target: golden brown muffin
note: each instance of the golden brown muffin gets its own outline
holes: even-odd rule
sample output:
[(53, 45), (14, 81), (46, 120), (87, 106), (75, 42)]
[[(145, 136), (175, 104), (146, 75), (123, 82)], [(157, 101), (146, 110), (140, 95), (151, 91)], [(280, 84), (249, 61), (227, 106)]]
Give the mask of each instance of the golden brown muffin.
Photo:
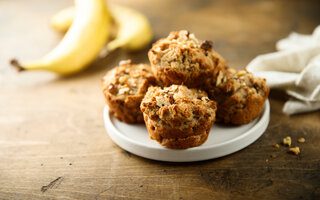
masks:
[(118, 119), (127, 123), (139, 123), (143, 122), (143, 116), (140, 110), (140, 103), (148, 89), (150, 85), (155, 83), (155, 79), (151, 71), (151, 66), (144, 64), (132, 65), (130, 60), (126, 61), (121, 61), (119, 65), (115, 68), (107, 73), (104, 77), (102, 81), (103, 88), (103, 92), (110, 111), (114, 113), (114, 117)]
[(262, 110), (265, 102), (268, 97), (269, 89), (266, 83), (265, 79), (260, 78), (255, 76), (251, 73), (245, 70), (236, 71), (235, 69), (224, 67), (217, 67), (214, 72), (212, 79), (208, 79), (203, 88), (208, 92), (209, 98), (217, 102), (217, 122), (229, 123), (238, 125), (248, 123), (258, 117)]
[(205, 142), (212, 126), (215, 120), (216, 105), (214, 101), (210, 100), (207, 96), (206, 92), (194, 89), (189, 89), (185, 86), (181, 85), (173, 85), (163, 89), (159, 87), (150, 87), (141, 104), (141, 111), (143, 112), (145, 123), (149, 132), (150, 138), (169, 148), (179, 149), (183, 149), (198, 146)]
[(157, 80), (165, 86), (169, 86), (173, 84), (184, 84), (190, 88), (199, 86), (203, 84), (205, 80), (211, 77), (214, 69), (219, 64), (225, 65), (225, 60), (216, 52), (212, 48), (212, 42), (207, 40), (205, 41), (199, 41), (193, 34), (188, 32), (189, 31), (181, 30), (183, 31), (171, 32), (167, 38), (160, 39), (160, 40), (153, 44), (152, 48), (149, 50), (148, 55), (152, 68), (152, 70)]

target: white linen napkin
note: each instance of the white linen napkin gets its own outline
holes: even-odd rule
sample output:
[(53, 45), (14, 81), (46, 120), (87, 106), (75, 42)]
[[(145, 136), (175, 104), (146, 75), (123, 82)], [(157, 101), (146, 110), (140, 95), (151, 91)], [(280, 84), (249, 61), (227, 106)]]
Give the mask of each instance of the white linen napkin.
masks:
[(283, 112), (289, 115), (299, 113), (314, 111), (320, 109), (320, 25), (314, 31), (312, 35), (305, 35), (292, 32), (288, 37), (277, 42), (276, 47), (278, 51), (276, 52), (257, 56), (247, 65), (247, 70), (258, 76), (263, 77), (267, 79), (267, 83), (270, 88), (279, 88), (284, 90), (293, 98), (286, 102), (283, 108)]

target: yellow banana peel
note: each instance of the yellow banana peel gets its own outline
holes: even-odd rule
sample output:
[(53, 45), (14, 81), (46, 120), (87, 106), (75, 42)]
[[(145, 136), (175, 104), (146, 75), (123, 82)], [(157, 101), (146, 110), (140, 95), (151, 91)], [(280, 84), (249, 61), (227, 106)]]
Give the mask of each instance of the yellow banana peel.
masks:
[[(33, 62), (20, 64), (17, 60), (12, 60), (11, 64), (18, 68), (18, 70), (48, 70), (53, 71), (62, 75), (69, 75), (80, 71), (87, 67), (90, 63), (96, 59), (107, 40), (110, 32), (111, 17), (108, 10), (105, 0), (76, 0), (75, 5), (74, 18), (69, 29), (62, 40), (60, 42), (51, 52), (42, 58)], [(65, 23), (65, 25), (69, 23)]]
[[(116, 5), (110, 5), (111, 14), (114, 20), (117, 27), (117, 32), (114, 40), (110, 41), (107, 45), (104, 51), (108, 52), (120, 47), (121, 47), (129, 51), (136, 51), (140, 50), (144, 48), (151, 42), (152, 38), (152, 32), (150, 24), (148, 20), (144, 15), (133, 9), (127, 7)], [(52, 27), (56, 30), (64, 32), (70, 27), (67, 26), (72, 24), (73, 16), (72, 14), (73, 8), (72, 6), (61, 11), (54, 15), (51, 21)]]

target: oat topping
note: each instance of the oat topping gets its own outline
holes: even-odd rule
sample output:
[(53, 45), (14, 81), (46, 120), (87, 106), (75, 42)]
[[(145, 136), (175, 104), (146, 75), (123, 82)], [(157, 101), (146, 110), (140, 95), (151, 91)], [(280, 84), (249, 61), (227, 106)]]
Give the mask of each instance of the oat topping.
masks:
[[(157, 115), (159, 117), (158, 120), (169, 120), (167, 119), (174, 120), (172, 119), (181, 120), (186, 120), (186, 123), (183, 125), (188, 125), (191, 123), (196, 123), (196, 121), (191, 121), (193, 115), (199, 115), (197, 110), (204, 110), (201, 112), (207, 112), (214, 113), (215, 117), (215, 103), (208, 98), (206, 93), (200, 90), (193, 89), (189, 89), (185, 86), (179, 85), (173, 85), (162, 89), (159, 87), (153, 87), (149, 88), (148, 92), (142, 102), (141, 107), (143, 112), (151, 116)], [(195, 112), (192, 111), (195, 110)]]
[[(125, 61), (120, 61), (119, 65), (115, 70), (115, 76), (113, 77), (112, 78), (111, 82), (113, 82), (113, 93), (120, 95), (122, 95), (122, 99), (126, 98), (126, 95), (131, 95), (135, 94), (140, 93), (141, 87), (146, 87), (143, 85), (148, 84), (148, 81), (154, 82), (154, 78), (150, 67), (146, 65), (141, 64), (139, 65), (131, 65), (131, 60), (127, 60)], [(146, 92), (145, 88), (142, 92)], [(121, 98), (120, 96), (118, 97)]]
[(220, 71), (217, 78), (216, 82), (216, 86), (219, 86), (221, 83), (222, 78), (223, 80), (223, 73), (224, 72)]
[(164, 146), (177, 149), (183, 149), (201, 145), (207, 138), (212, 125), (215, 120), (216, 105), (214, 101), (210, 100), (205, 92), (197, 89), (190, 89), (183, 85), (172, 85), (169, 87), (150, 87), (147, 92), (141, 103), (141, 111), (143, 112), (144, 118), (149, 134), (150, 138), (155, 140)]
[(246, 75), (247, 72), (243, 70), (241, 70), (237, 72), (236, 75), (236, 76), (240, 77)]
[(155, 97), (156, 99), (157, 106), (161, 107), (166, 106), (167, 106), (171, 105), (170, 100), (169, 102), (168, 96), (166, 93), (165, 96), (157, 96)]
[(118, 94), (122, 95), (123, 94), (128, 94), (130, 89), (126, 87), (124, 88), (119, 89), (119, 90)]
[(121, 84), (125, 84), (130, 77), (129, 75), (123, 75), (125, 76), (121, 76), (119, 79), (119, 83)]
[(232, 74), (235, 74), (236, 72), (237, 71), (233, 68), (228, 68), (227, 71)]
[(131, 60), (127, 60), (125, 61), (121, 61), (118, 66), (110, 71), (104, 76), (103, 80), (103, 91), (106, 101), (109, 106), (110, 111), (114, 113), (114, 116), (122, 121), (129, 123), (138, 123), (143, 122), (143, 116), (140, 110), (140, 104), (149, 86), (153, 85), (155, 83), (155, 79), (152, 73), (151, 68), (149, 65), (142, 64), (134, 65), (131, 64)]
[(148, 54), (151, 65), (156, 78), (165, 86), (169, 86), (175, 84), (179, 85), (183, 84), (191, 88), (199, 87), (204, 83), (206, 79), (210, 78), (213, 71), (216, 66), (221, 63), (225, 63), (224, 59), (216, 52), (212, 48), (212, 42), (208, 40), (201, 42), (193, 34), (183, 30), (181, 31), (171, 32), (167, 38), (164, 38), (154, 43)]
[(208, 97), (202, 97), (201, 100), (207, 102), (210, 100)]
[(215, 69), (211, 79), (208, 79), (204, 85), (204, 89), (208, 94), (210, 99), (216, 101), (218, 105), (217, 116), (217, 121), (221, 121), (225, 123), (238, 124), (244, 124), (248, 123), (257, 117), (258, 117), (262, 110), (269, 93), (269, 89), (266, 83), (265, 79), (260, 78), (255, 76), (251, 73), (245, 70), (236, 70), (223, 65), (218, 65)]
[(126, 65), (130, 65), (131, 64), (131, 60), (130, 59), (128, 60), (123, 60), (119, 62), (120, 67), (121, 66)]

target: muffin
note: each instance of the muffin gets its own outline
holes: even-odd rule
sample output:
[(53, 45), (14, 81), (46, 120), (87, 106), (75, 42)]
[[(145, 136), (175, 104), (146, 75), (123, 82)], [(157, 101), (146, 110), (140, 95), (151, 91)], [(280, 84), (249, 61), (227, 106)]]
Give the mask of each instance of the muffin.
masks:
[(116, 118), (124, 122), (129, 123), (141, 123), (144, 121), (142, 112), (140, 110), (140, 104), (143, 98), (147, 91), (149, 86), (155, 83), (155, 79), (151, 71), (151, 66), (144, 64), (132, 65), (130, 60), (125, 61), (121, 61), (119, 65), (115, 68), (107, 73), (102, 80), (103, 89), (103, 93), (105, 97), (106, 102), (109, 107), (110, 112), (112, 112)]
[(216, 101), (218, 109), (217, 110), (217, 122), (221, 122), (229, 124), (233, 124), (237, 125), (249, 123), (259, 116), (263, 108), (265, 102), (268, 97), (269, 89), (266, 83), (265, 79), (260, 78), (255, 76), (251, 73), (245, 70), (236, 71), (235, 69), (224, 67), (216, 68), (212, 78), (208, 79), (204, 87), (208, 94), (210, 99)]
[(155, 140), (162, 145), (169, 148), (180, 149), (184, 149), (201, 145), (206, 141), (211, 128), (215, 120), (216, 107), (216, 103), (208, 98), (206, 92), (195, 89), (189, 89), (185, 86), (181, 85), (172, 85), (169, 87), (150, 87), (141, 104), (141, 110), (144, 116), (144, 120), (148, 130), (150, 138)]
[(216, 52), (212, 48), (212, 42), (207, 40), (205, 41), (200, 41), (190, 32), (183, 30), (181, 31), (171, 32), (168, 37), (160, 40), (153, 44), (152, 48), (149, 50), (148, 55), (152, 68), (152, 70), (157, 80), (165, 86), (169, 86), (173, 84), (184, 84), (190, 88), (202, 85), (206, 79), (210, 78), (214, 69), (218, 64), (225, 65), (225, 60)]

